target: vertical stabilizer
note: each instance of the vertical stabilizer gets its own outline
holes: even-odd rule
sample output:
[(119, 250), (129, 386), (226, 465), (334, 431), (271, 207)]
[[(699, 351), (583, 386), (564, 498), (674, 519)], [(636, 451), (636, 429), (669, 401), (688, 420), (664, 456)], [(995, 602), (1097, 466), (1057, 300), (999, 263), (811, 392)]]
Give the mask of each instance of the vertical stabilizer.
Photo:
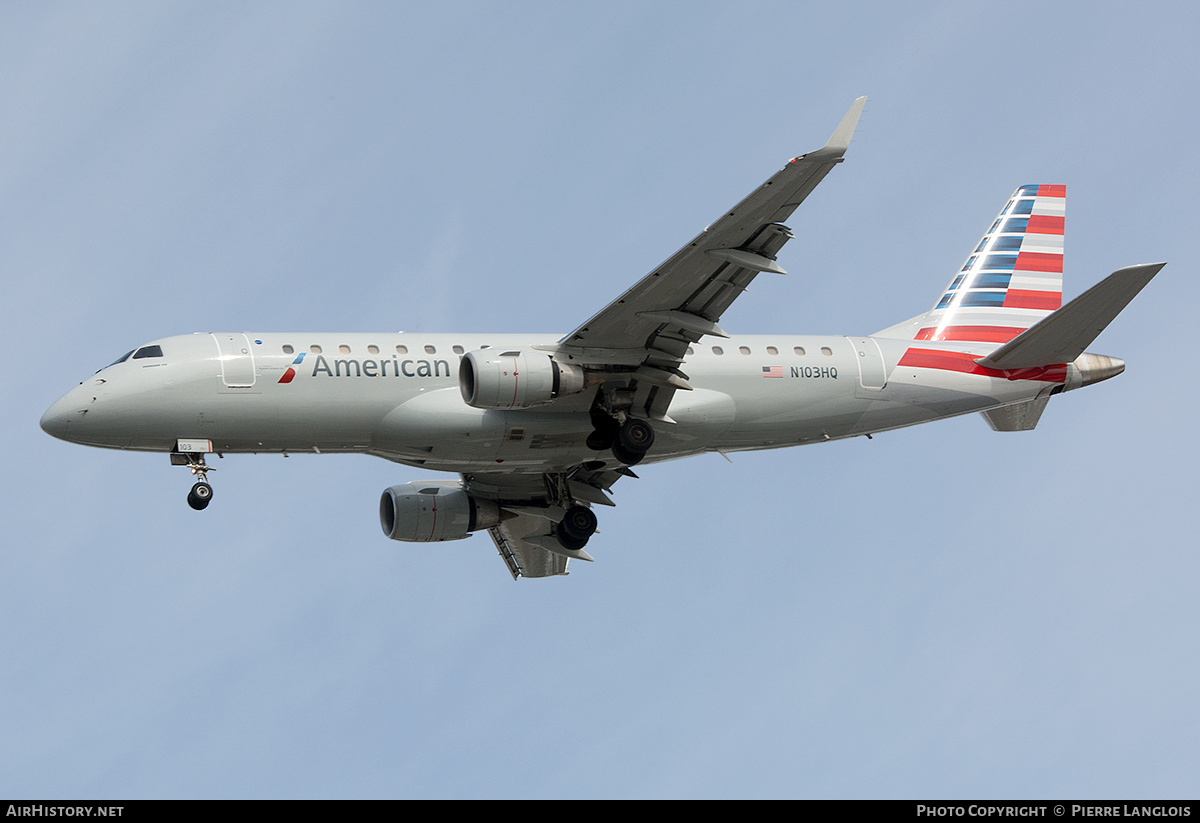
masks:
[(1060, 307), (1062, 292), (1065, 185), (1027, 185), (1017, 189), (936, 304), (920, 321), (913, 339), (936, 341), (963, 341), (981, 343), (1006, 343)]

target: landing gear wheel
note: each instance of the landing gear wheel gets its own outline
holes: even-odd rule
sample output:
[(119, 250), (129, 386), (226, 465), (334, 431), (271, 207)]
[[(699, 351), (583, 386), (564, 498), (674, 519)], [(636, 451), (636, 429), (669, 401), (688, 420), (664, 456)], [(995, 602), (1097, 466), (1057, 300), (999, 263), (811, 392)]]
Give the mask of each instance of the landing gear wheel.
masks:
[(567, 550), (576, 551), (583, 549), (589, 538), (576, 538), (568, 535), (561, 526), (554, 527), (555, 536), (560, 545)]
[(644, 454), (652, 447), (655, 437), (653, 429), (648, 422), (633, 418), (628, 418), (618, 431), (616, 442), (629, 452)]
[(594, 451), (600, 452), (608, 449), (614, 441), (615, 433), (611, 431), (596, 429), (589, 434), (585, 442), (588, 448)]
[(614, 442), (611, 449), (613, 456), (619, 461), (627, 466), (635, 465), (641, 461), (645, 453), (638, 453), (629, 451), (621, 446), (620, 442)]
[(567, 509), (563, 519), (558, 525), (558, 534), (566, 534), (569, 538), (582, 539), (585, 543), (597, 529), (597, 519), (595, 515), (589, 508), (578, 505), (574, 505)]
[(213, 492), (211, 486), (205, 482), (197, 482), (192, 488), (187, 497), (187, 501), (190, 507), (197, 511), (205, 509), (209, 504), (212, 498)]

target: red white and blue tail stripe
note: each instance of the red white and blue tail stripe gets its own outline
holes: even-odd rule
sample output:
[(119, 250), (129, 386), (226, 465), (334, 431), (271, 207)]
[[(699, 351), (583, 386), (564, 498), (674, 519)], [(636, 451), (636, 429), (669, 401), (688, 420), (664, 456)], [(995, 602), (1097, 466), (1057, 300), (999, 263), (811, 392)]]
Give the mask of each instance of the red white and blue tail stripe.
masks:
[(1017, 189), (935, 306), (923, 318), (913, 339), (935, 341), (959, 341), (1000, 344), (1007, 342), (1061, 307), (1065, 205), (1065, 185), (1027, 185)]

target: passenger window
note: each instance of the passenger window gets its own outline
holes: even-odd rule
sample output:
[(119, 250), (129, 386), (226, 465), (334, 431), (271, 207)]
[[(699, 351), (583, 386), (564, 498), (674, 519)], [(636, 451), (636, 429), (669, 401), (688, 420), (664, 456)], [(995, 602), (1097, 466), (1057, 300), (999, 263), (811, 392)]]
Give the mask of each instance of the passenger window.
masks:
[(460, 345), (454, 345), (452, 348), (453, 352), (456, 354), (462, 355), (464, 352), (464, 348)]
[(322, 347), (319, 345), (314, 345), (310, 346), (310, 353), (318, 354), (322, 353)]
[(428, 354), (436, 354), (436, 348), (431, 345), (426, 345), (423, 350)]
[(339, 352), (343, 354), (351, 354), (351, 348), (347, 345), (343, 344), (339, 346)]
[(694, 350), (692, 346), (688, 346), (686, 352), (686, 354), (690, 356), (694, 354)]
[(827, 347), (822, 347), (821, 350), (822, 355), (827, 356), (831, 356), (832, 352), (831, 348)]
[(723, 355), (723, 349), (718, 346), (712, 346), (712, 350), (715, 355)]
[(750, 348), (745, 346), (739, 347), (739, 352), (743, 355), (749, 355), (751, 352)]
[(133, 354), (133, 359), (156, 358), (163, 357), (162, 347), (158, 345), (153, 345), (140, 348)]
[(405, 345), (396, 345), (396, 353), (402, 355), (407, 354), (408, 350)]
[(805, 356), (806, 353), (803, 347), (798, 346), (794, 348), (794, 353), (798, 356)]
[(368, 352), (371, 354), (379, 354), (379, 350), (378, 346), (374, 345), (368, 345)]
[(283, 353), (288, 354), (293, 354), (294, 350), (293, 346), (289, 345), (284, 345), (282, 348)]
[(767, 346), (767, 353), (773, 356), (779, 354), (777, 347), (773, 346)]

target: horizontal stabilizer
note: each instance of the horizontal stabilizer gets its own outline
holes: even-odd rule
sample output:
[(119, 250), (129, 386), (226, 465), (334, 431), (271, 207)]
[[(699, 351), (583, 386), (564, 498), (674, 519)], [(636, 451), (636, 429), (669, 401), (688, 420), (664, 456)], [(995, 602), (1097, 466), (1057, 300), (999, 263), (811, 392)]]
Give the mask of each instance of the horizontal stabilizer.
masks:
[(1167, 264), (1157, 263), (1124, 268), (1115, 272), (1070, 302), (987, 356), (976, 361), (981, 366), (998, 369), (1019, 369), (1074, 362), (1140, 290)]

